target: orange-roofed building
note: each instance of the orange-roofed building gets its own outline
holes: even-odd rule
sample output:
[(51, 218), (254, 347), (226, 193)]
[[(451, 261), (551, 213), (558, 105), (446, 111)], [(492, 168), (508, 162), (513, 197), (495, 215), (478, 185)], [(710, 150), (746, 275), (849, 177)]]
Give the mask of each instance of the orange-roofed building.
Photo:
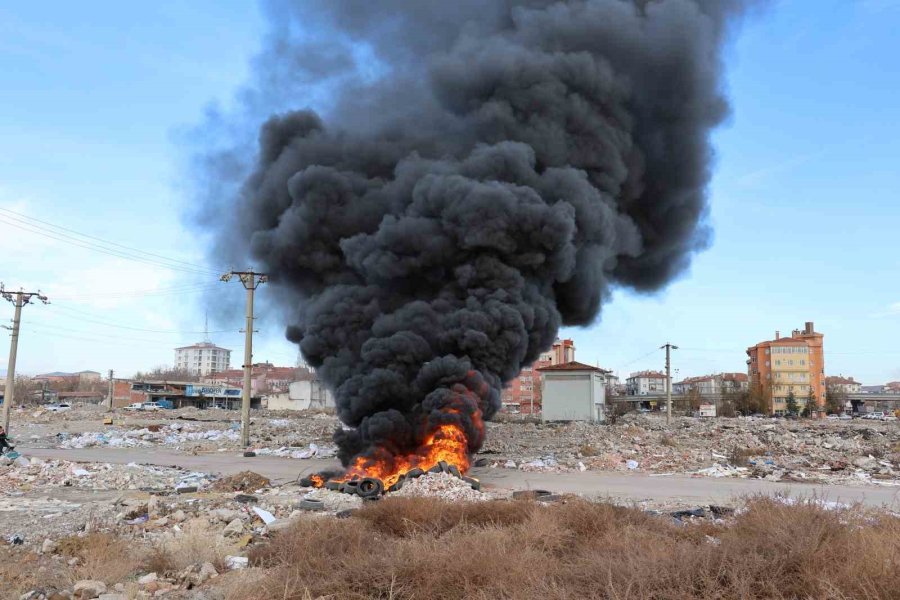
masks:
[(791, 337), (783, 337), (776, 331), (775, 339), (762, 342), (747, 349), (748, 359), (748, 374), (751, 386), (758, 386), (771, 400), (771, 413), (782, 414), (787, 412), (787, 398), (792, 391), (799, 408), (804, 407), (811, 391), (818, 408), (822, 408), (825, 402), (826, 384), (824, 372), (824, 355), (823, 334), (814, 331), (814, 322), (806, 322), (804, 330), (793, 330)]

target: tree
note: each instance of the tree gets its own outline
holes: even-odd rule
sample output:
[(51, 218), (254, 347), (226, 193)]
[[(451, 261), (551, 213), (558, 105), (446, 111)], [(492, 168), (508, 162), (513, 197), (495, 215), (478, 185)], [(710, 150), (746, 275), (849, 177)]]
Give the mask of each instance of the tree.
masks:
[(844, 412), (847, 400), (847, 395), (839, 386), (829, 386), (826, 391), (825, 407), (828, 414), (840, 414)]
[(771, 395), (770, 391), (763, 383), (752, 383), (748, 395), (748, 410), (751, 414), (756, 413), (771, 414), (772, 410)]
[(788, 414), (798, 414), (798, 406), (794, 392), (790, 390), (787, 397), (786, 402), (786, 410)]
[(812, 387), (811, 387), (809, 392), (802, 412), (802, 416), (807, 417), (812, 417), (814, 412), (817, 410), (816, 398)]
[(40, 396), (33, 393), (41, 389), (41, 385), (28, 377), (19, 376), (14, 379), (14, 405), (35, 404), (40, 401)]
[(200, 377), (191, 373), (186, 370), (167, 368), (169, 367), (159, 366), (148, 372), (137, 372), (132, 379), (140, 381), (142, 380), (159, 381), (177, 381), (196, 382), (200, 381)]

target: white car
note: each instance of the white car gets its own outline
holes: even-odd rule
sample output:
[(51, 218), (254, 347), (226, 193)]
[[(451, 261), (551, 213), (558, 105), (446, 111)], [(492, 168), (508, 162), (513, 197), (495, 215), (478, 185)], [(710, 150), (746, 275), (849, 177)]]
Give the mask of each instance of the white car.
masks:
[(161, 410), (162, 408), (158, 403), (154, 402), (146, 402), (142, 404), (140, 410), (151, 410), (149, 411), (157, 410)]
[(839, 420), (840, 418), (840, 416), (836, 414), (831, 414), (827, 415), (826, 419), (831, 420)]
[(888, 414), (883, 417), (882, 416), (882, 420), (887, 421), (897, 421), (898, 419), (895, 415), (889, 414)]
[(67, 403), (60, 403), (56, 404), (53, 404), (46, 406), (46, 410), (53, 412), (61, 412), (69, 410), (71, 407), (71, 405)]
[(123, 408), (126, 410), (142, 410), (142, 403), (138, 402), (139, 403), (133, 403)]

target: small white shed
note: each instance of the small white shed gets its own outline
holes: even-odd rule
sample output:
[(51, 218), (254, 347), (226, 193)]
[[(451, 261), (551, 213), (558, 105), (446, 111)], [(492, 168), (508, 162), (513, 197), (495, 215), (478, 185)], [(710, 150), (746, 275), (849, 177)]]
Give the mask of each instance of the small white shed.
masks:
[(576, 362), (570, 362), (537, 369), (542, 375), (542, 421), (578, 421), (601, 422), (605, 421), (606, 372), (599, 368)]

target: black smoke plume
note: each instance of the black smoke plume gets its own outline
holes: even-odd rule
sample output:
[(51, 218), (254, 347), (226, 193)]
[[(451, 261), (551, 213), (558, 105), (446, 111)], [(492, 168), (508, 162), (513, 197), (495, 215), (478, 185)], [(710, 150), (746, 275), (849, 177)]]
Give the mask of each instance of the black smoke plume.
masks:
[[(411, 452), (439, 423), (456, 422), (466, 431), (473, 452), (483, 442), (480, 421), (497, 413), (501, 387), (553, 343), (560, 325), (588, 325), (616, 285), (652, 292), (685, 270), (693, 252), (706, 246), (708, 233), (703, 224), (712, 156), (710, 132), (728, 113), (722, 89), (721, 49), (730, 23), (744, 3), (712, 0), (410, 1), (333, 0), (312, 3), (275, 2), (268, 11), (278, 26), (272, 45), (259, 61), (271, 76), (269, 85), (315, 78), (332, 81), (333, 105), (326, 120), (307, 109), (271, 116), (259, 134), (258, 162), (239, 193), (237, 217), (223, 238), (234, 240), (236, 227), (249, 239), (252, 258), (267, 272), (291, 316), (287, 334), (335, 393), (340, 418), (348, 427), (336, 433), (345, 466), (353, 456)], [(332, 32), (332, 40), (298, 41), (295, 23)], [(362, 77), (368, 60), (376, 73)]]

